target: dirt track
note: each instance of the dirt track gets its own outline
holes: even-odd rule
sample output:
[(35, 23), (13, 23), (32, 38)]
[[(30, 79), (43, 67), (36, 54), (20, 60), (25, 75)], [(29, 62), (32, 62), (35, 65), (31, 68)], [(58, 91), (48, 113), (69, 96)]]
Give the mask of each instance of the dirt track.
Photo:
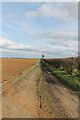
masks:
[[(55, 77), (51, 75), (48, 71), (44, 70), (43, 73), (41, 72), (38, 64), (36, 64), (33, 66), (27, 71), (23, 71), (23, 74), (16, 76), (13, 78), (14, 82), (10, 82), (3, 87), (3, 107), (2, 105), (3, 113), (3, 119), (4, 117), (15, 118), (30, 118), (39, 117), (43, 117), (47, 118), (48, 117), (59, 118), (63, 117), (62, 118), (68, 117), (69, 118), (77, 118), (78, 116), (78, 97), (74, 94), (72, 94), (72, 91), (63, 86)], [(48, 81), (49, 80), (51, 81)]]
[(38, 68), (37, 65), (33, 66), (29, 73), (28, 74), (27, 76), (26, 74), (22, 81), (20, 81), (16, 82), (15, 86), (13, 86), (10, 88), (6, 90), (5, 91), (3, 95), (3, 117), (19, 118), (29, 118), (37, 116), (36, 107), (37, 107), (37, 103), (36, 88), (36, 77), (38, 72)]
[[(62, 118), (78, 118), (78, 96), (75, 94), (76, 93), (67, 88), (63, 85), (60, 82), (55, 76), (51, 75), (52, 74), (48, 71), (47, 70), (43, 70), (43, 76), (44, 76), (42, 80), (44, 79), (44, 83), (43, 88), (45, 91), (46, 92), (42, 91), (44, 100), (45, 100), (45, 96), (48, 99), (46, 103), (48, 103), (46, 106), (48, 106), (49, 103), (49, 105), (49, 107), (50, 105), (52, 109), (50, 111), (48, 107), (47, 109), (47, 117)], [(43, 112), (45, 111), (44, 108), (44, 104), (45, 104), (43, 100)], [(43, 83), (42, 81), (41, 86)], [(50, 113), (52, 114), (49, 114)]]

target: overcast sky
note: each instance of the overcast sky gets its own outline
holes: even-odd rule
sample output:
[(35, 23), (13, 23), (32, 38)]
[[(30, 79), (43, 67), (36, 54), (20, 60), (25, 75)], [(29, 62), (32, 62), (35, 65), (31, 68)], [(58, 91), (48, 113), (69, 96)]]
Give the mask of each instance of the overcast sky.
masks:
[[(43, 54), (47, 57), (62, 57), (77, 56), (78, 46), (78, 3), (76, 2), (60, 2), (46, 3), (38, 2), (32, 3), (22, 2), (14, 3), (16, 2), (9, 3), (11, 2), (5, 3), (6, 2), (2, 3), (2, 36), (3, 38), (0, 37), (0, 56), (1, 58), (1, 48), (3, 52), (2, 56), (5, 57), (41, 57), (42, 53)], [(1, 37), (1, 29), (0, 31), (0, 35)]]

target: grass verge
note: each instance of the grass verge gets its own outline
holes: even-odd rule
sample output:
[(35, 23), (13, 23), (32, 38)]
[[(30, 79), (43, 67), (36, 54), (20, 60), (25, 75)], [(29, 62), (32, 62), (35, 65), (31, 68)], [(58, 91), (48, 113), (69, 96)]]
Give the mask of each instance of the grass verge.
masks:
[(45, 66), (48, 70), (49, 71), (59, 79), (64, 85), (68, 87), (74, 91), (80, 91), (80, 84), (78, 84), (74, 78), (70, 75), (65, 72), (65, 71), (58, 69), (55, 68), (48, 64), (47, 62), (43, 61), (40, 63), (42, 64), (42, 68)]

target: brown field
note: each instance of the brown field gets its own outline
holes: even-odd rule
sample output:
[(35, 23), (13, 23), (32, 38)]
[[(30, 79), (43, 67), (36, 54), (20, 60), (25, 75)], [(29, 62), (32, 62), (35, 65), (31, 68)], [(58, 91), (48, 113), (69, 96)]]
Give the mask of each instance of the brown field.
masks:
[[(30, 67), (37, 62), (38, 59), (35, 59), (31, 58), (33, 59), (23, 58), (3, 58), (2, 61), (2, 79), (3, 81), (9, 79), (10, 77), (18, 74), (25, 69)], [(1, 64), (1, 60), (0, 58), (0, 62)]]

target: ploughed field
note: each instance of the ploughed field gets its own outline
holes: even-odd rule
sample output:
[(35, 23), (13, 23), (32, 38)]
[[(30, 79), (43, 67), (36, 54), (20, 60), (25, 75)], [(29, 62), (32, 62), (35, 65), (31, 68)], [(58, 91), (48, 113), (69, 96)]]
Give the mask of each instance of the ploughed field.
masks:
[(3, 82), (8, 80), (9, 79), (13, 76), (20, 74), (21, 72), (27, 68), (31, 68), (29, 67), (33, 66), (33, 63), (34, 65), (37, 61), (37, 59), (32, 58), (34, 59), (22, 58), (2, 58), (4, 59), (0, 60), (0, 64), (2, 61), (2, 80)]

